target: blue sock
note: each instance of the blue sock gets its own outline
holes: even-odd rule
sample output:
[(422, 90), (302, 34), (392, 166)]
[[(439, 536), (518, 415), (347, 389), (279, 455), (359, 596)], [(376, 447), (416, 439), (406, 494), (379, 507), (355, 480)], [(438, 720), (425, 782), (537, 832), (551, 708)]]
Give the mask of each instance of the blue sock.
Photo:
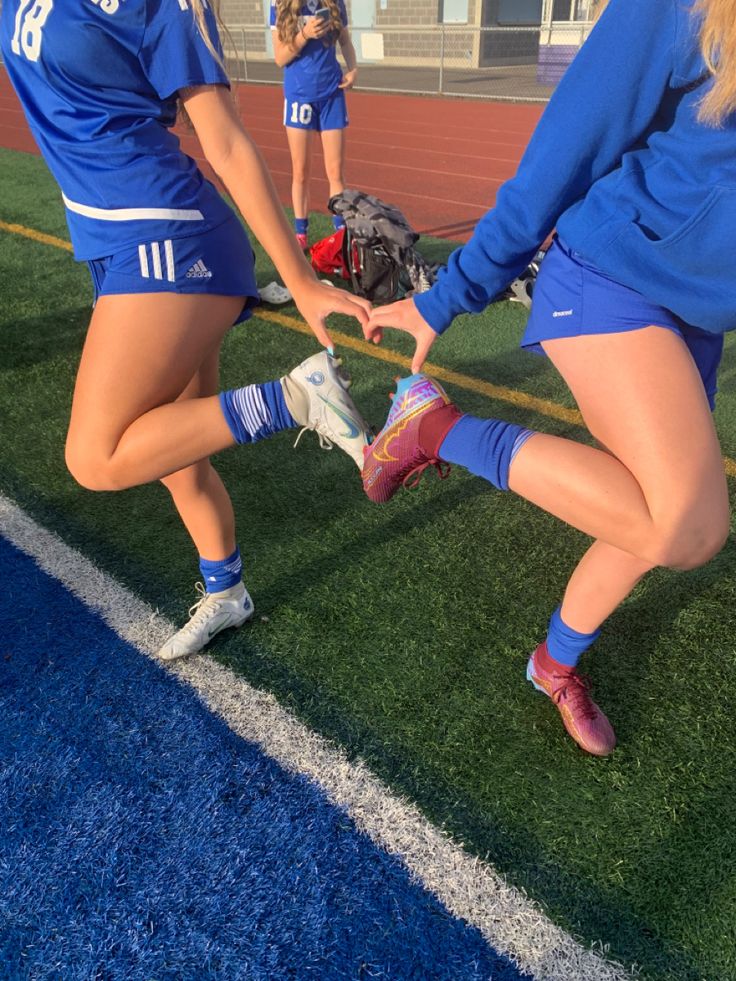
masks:
[(236, 545), (235, 551), (227, 558), (220, 560), (208, 560), (200, 557), (200, 569), (207, 593), (221, 592), (236, 585), (241, 581), (242, 563), (239, 549)]
[(593, 644), (600, 634), (600, 629), (588, 634), (577, 632), (566, 625), (560, 617), (560, 606), (554, 612), (550, 620), (547, 638), (547, 648), (551, 657), (556, 661), (570, 667), (575, 667), (582, 654)]
[(255, 442), (268, 437), (284, 429), (293, 428), (297, 425), (286, 405), (280, 381), (252, 385), (219, 393), (221, 409), (234, 438), (240, 444)]
[(332, 219), (333, 227), (337, 232), (345, 227), (345, 222), (344, 218), (340, 215), (333, 215)]
[(463, 466), (475, 474), (484, 478), (501, 490), (507, 490), (509, 470), (515, 456), (521, 447), (535, 432), (516, 425), (493, 419), (482, 419), (464, 414), (448, 432), (438, 450), (439, 459)]
[(295, 218), (294, 222), (295, 228), (297, 234), (302, 234), (307, 235), (309, 226), (309, 218)]

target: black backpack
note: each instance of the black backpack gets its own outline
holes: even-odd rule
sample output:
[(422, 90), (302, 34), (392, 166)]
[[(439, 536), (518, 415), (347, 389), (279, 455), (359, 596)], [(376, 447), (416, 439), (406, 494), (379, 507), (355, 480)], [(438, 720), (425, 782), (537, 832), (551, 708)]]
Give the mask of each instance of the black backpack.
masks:
[(328, 204), (330, 211), (344, 218), (343, 260), (350, 277), (353, 291), (375, 303), (388, 303), (401, 298), (411, 292), (425, 292), (434, 282), (434, 270), (413, 247), (420, 236), (411, 227), (402, 212), (397, 208), (361, 191), (346, 190), (331, 198)]

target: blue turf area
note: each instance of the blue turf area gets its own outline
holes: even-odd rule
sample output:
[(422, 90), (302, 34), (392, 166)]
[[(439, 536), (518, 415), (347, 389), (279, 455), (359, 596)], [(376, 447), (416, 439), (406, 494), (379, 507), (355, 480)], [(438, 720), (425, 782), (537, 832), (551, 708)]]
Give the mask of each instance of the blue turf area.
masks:
[(523, 976), (507, 960), (494, 953), (476, 930), (453, 918), (435, 898), (413, 883), (401, 864), (375, 847), (311, 782), (288, 773), (211, 714), (189, 690), (127, 644), (34, 563), (0, 538), (0, 576), (6, 585), (0, 659), (0, 978), (9, 979), (238, 979), (278, 981), (282, 979), (403, 979), (519, 981)]

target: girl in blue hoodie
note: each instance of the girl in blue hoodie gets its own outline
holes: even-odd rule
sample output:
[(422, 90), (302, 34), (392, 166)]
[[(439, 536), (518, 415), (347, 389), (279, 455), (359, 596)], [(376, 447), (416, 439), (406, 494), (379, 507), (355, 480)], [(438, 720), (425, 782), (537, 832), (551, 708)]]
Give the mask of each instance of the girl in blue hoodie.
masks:
[(461, 414), (438, 387), (422, 376), (403, 382), (386, 427), (367, 453), (363, 482), (373, 500), (387, 500), (404, 479), (432, 464), (456, 463), (535, 503), (595, 539), (572, 576), (544, 640), (530, 658), (527, 677), (554, 700), (572, 737), (587, 751), (604, 756), (616, 745), (613, 730), (576, 671), (577, 661), (598, 636), (599, 627), (655, 565), (688, 570), (707, 562), (722, 546), (729, 531), (729, 502), (722, 458), (711, 415), (724, 332), (736, 327), (736, 4), (727, 0), (610, 0), (550, 101), (513, 179), (500, 188), (495, 207), (482, 218), (469, 242), (453, 254), (431, 291), (374, 311), (365, 336), (379, 343), (385, 326), (408, 331), (417, 341), (412, 370), (418, 373), (434, 341), (459, 313), (479, 312), (524, 268), (552, 228), (558, 235), (540, 270), (523, 346), (543, 350), (567, 382), (597, 447)]

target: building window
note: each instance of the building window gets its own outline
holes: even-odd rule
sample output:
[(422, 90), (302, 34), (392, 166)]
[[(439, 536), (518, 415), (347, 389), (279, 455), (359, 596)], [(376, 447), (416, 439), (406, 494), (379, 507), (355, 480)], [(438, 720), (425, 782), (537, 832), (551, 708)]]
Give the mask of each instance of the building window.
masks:
[(498, 25), (541, 25), (542, 13), (542, 0), (499, 0), (497, 19)]
[(592, 3), (588, 0), (553, 0), (552, 7), (552, 21), (586, 21), (590, 19)]
[(468, 16), (469, 0), (440, 0), (440, 23), (451, 24), (468, 24)]

